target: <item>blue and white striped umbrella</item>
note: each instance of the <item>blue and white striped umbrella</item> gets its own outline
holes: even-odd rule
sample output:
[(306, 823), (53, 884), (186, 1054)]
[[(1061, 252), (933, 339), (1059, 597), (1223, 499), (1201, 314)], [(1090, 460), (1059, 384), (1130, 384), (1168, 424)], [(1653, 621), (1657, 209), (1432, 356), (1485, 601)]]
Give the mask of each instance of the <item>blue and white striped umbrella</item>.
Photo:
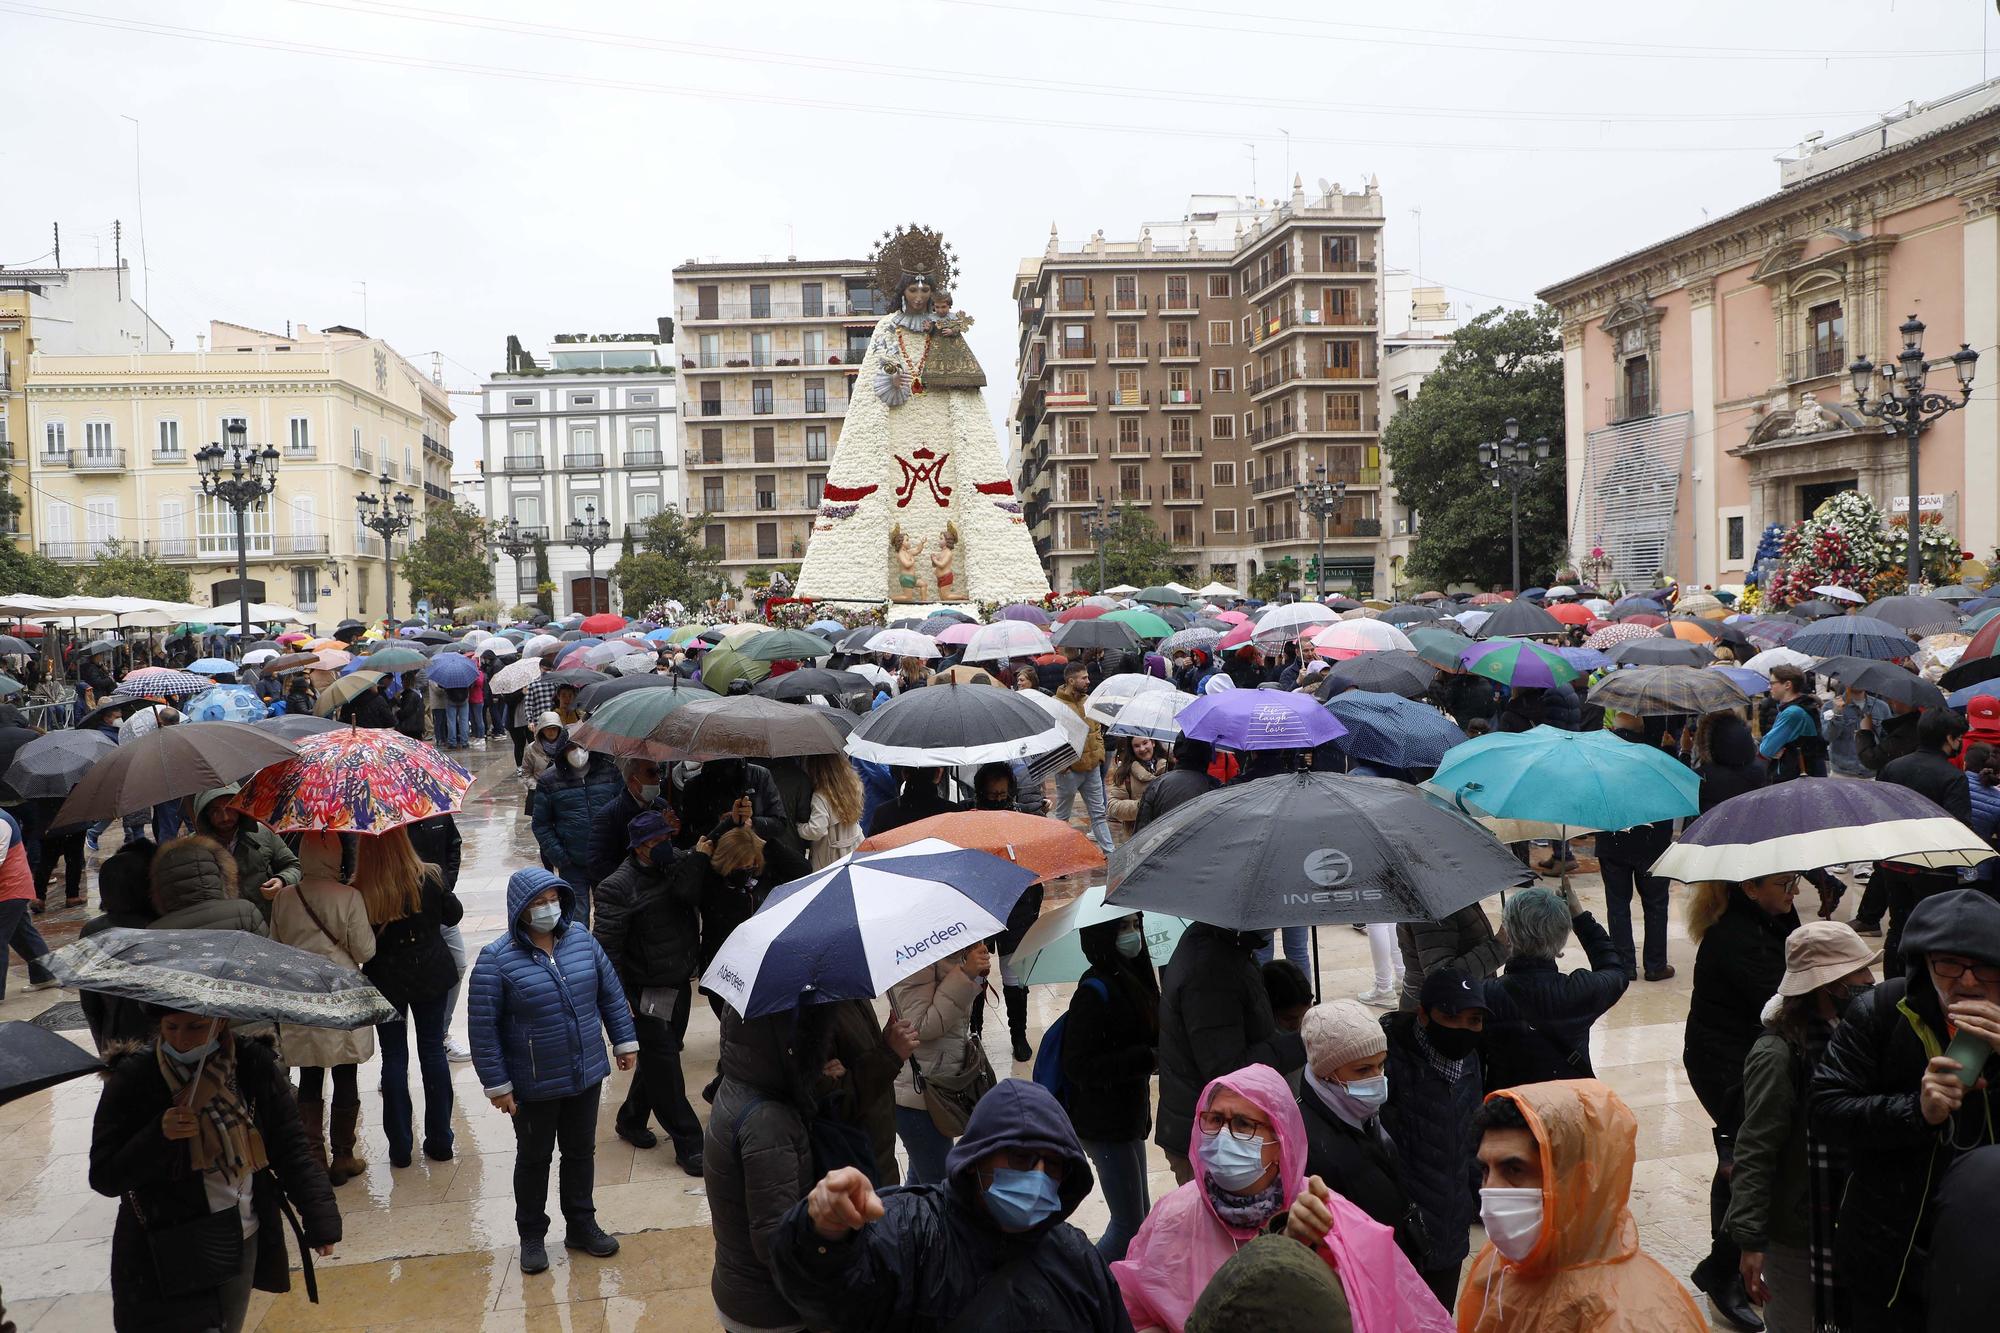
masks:
[(817, 1002), (877, 997), (906, 976), (1003, 931), (1006, 917), (1036, 875), (1000, 857), (930, 838), (890, 850), (852, 855), (811, 875), (778, 887), (758, 911), (728, 935), (700, 983), (748, 1019)]

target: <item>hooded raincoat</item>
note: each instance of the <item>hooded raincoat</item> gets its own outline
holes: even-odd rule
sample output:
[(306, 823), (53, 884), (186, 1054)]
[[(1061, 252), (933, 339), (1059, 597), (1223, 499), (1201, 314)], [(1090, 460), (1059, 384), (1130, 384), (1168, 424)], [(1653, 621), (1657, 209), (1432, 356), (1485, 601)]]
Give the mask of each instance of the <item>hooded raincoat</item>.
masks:
[(1461, 1333), (1525, 1329), (1549, 1333), (1704, 1333), (1709, 1325), (1679, 1282), (1657, 1261), (1640, 1250), (1636, 1225), (1628, 1205), (1636, 1154), (1637, 1120), (1627, 1106), (1601, 1081), (1586, 1079), (1528, 1084), (1493, 1093), (1514, 1100), (1542, 1149), (1544, 1228), (1534, 1248), (1521, 1261), (1509, 1261), (1488, 1241), (1474, 1258), (1457, 1305), (1457, 1326)]
[[(1206, 1189), (1207, 1170), (1199, 1152), (1201, 1137), (1198, 1123), (1190, 1134), (1187, 1150), (1194, 1178), (1155, 1205), (1124, 1258), (1110, 1266), (1135, 1328), (1157, 1327), (1183, 1333), (1190, 1312), (1216, 1271), (1259, 1232), (1229, 1227), (1215, 1214)], [(1321, 1244), (1345, 1290), (1354, 1333), (1447, 1333), (1451, 1319), (1398, 1248), (1393, 1233), (1336, 1193), (1328, 1199), (1335, 1225)], [(1214, 1079), (1203, 1089), (1197, 1105), (1205, 1107), (1219, 1088), (1226, 1088), (1256, 1105), (1278, 1130), (1283, 1209), (1288, 1209), (1305, 1183), (1306, 1135), (1299, 1109), (1284, 1078), (1268, 1066), (1254, 1065)]]

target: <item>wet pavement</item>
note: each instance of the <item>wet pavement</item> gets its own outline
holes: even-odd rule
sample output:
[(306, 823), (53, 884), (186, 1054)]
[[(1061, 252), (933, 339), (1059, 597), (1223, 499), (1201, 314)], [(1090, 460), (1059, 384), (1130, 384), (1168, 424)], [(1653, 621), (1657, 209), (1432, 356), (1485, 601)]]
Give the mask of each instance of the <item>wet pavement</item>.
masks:
[[(623, 1240), (619, 1255), (599, 1261), (550, 1246), (550, 1271), (525, 1279), (518, 1270), (512, 1212), (513, 1137), (509, 1120), (486, 1103), (469, 1063), (453, 1064), (455, 1159), (389, 1167), (371, 1068), (362, 1071), (364, 1175), (337, 1189), (345, 1236), (334, 1259), (317, 1261), (320, 1304), (308, 1304), (296, 1273), (292, 1293), (254, 1296), (247, 1328), (261, 1330), (671, 1329), (718, 1329), (708, 1289), (712, 1244), (702, 1183), (679, 1170), (667, 1145), (642, 1152), (615, 1137), (611, 1118), (630, 1076), (614, 1072), (604, 1089), (596, 1164), (598, 1221)], [(109, 1250), (116, 1203), (88, 1190), (87, 1157), (97, 1081), (86, 1078), (0, 1107), (0, 1290), (21, 1333), (59, 1333), (110, 1328)], [(1682, 1278), (1707, 1249), (1708, 1182), (1714, 1166), (1708, 1120), (1693, 1096), (1679, 1058), (1694, 960), (1676, 893), (1670, 956), (1680, 975), (1666, 984), (1637, 983), (1591, 1034), (1595, 1070), (1633, 1106), (1640, 1126), (1633, 1203), (1643, 1245)], [(501, 931), (507, 875), (538, 860), (509, 753), (475, 747), (464, 756), (477, 778), (459, 820), (465, 843), (460, 884), (466, 941), (474, 950)], [(1355, 994), (1370, 984), (1366, 938), (1346, 927), (1321, 928), (1321, 977), (1327, 996)], [(717, 1057), (717, 1024), (706, 1006), (696, 1005), (684, 1057), (692, 1091), (707, 1080)], [(29, 992), (18, 960), (12, 959), (0, 1020), (29, 1019), (76, 997), (59, 990)], [(1030, 1002), (1035, 1035), (1066, 1009), (1070, 986), (1037, 986)], [(66, 943), (89, 914), (78, 908), (39, 919), (52, 945)], [(989, 1023), (985, 1041), (996, 1070), (1009, 1070), (1004, 1023)], [(1071, 1219), (1095, 1236), (1108, 1216), (1095, 1193)], [(1174, 1188), (1163, 1157), (1149, 1145), (1152, 1198)], [(1598, 880), (1588, 875), (1580, 890), (1603, 918)], [(69, 1037), (89, 1046), (80, 1018)], [(452, 1032), (465, 1037), (462, 1002)], [(1584, 965), (1572, 944), (1564, 966)], [(116, 831), (107, 831), (103, 853), (114, 850)], [(88, 889), (95, 911), (95, 856)]]

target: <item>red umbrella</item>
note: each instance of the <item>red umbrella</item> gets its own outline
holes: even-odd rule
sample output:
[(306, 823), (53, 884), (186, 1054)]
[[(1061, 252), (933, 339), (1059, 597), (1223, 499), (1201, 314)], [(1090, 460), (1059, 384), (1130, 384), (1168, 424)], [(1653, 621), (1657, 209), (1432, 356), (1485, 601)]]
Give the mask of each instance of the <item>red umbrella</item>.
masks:
[(326, 831), (377, 834), (439, 814), (458, 811), (473, 778), (470, 772), (428, 744), (386, 729), (356, 727), (316, 734), (297, 743), (298, 756), (258, 771), (231, 803), (277, 832)]
[(1058, 624), (1097, 618), (1110, 609), (1102, 606), (1080, 604), (1057, 614), (1054, 619)]
[(1475, 595), (1468, 600), (1468, 605), (1475, 607), (1482, 607), (1495, 606), (1506, 603), (1509, 599), (1495, 593), (1480, 593)]
[(1594, 617), (1589, 608), (1575, 603), (1560, 603), (1547, 608), (1552, 616), (1567, 625), (1587, 625)]
[(625, 617), (612, 613), (598, 613), (585, 618), (578, 627), (584, 635), (599, 635), (608, 634), (624, 628), (628, 622)]
[(1666, 617), (1649, 613), (1640, 613), (1620, 618), (1619, 623), (1636, 625), (1654, 628), (1658, 628), (1668, 623)]

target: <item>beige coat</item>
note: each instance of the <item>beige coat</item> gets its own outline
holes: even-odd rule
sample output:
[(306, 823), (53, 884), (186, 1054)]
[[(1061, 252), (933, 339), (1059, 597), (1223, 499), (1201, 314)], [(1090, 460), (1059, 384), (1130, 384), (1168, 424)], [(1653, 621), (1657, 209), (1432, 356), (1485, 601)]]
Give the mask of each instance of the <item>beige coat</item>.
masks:
[[(375, 936), (359, 891), (339, 881), (340, 843), (333, 834), (306, 834), (299, 851), (303, 874), (300, 884), (283, 888), (272, 902), (271, 933), (274, 939), (358, 970), (375, 952)], [(284, 1058), (292, 1068), (323, 1067), (364, 1062), (374, 1056), (375, 1042), (372, 1027), (350, 1031), (285, 1024), (281, 1033)], [(327, 927), (323, 932), (312, 913)]]
[(808, 844), (810, 869), (818, 870), (851, 853), (864, 837), (859, 823), (842, 823), (837, 820), (825, 795), (816, 792), (812, 798), (808, 820), (796, 825), (799, 838)]
[[(916, 1026), (920, 1043), (913, 1055), (926, 1074), (936, 1072), (948, 1075), (963, 1072), (963, 1039), (968, 1035), (972, 1010), (982, 983), (967, 976), (961, 966), (965, 955), (962, 951), (893, 985), (887, 993), (893, 1012)], [(915, 1087), (908, 1060), (904, 1062), (895, 1084), (896, 1105), (920, 1110), (926, 1107), (922, 1096)]]
[(1122, 844), (1134, 834), (1139, 803), (1153, 780), (1169, 769), (1157, 747), (1151, 766), (1135, 761), (1129, 764), (1121, 760), (1114, 760), (1110, 772), (1110, 783), (1107, 789), (1109, 821), (1112, 825), (1115, 839)]

